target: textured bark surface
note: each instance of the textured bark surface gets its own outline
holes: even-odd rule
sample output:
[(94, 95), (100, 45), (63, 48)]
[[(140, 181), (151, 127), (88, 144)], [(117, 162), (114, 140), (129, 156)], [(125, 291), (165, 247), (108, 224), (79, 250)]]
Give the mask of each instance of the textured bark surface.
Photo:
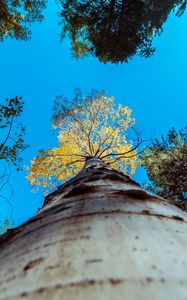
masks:
[(187, 218), (184, 212), (160, 198), (152, 196), (143, 190), (127, 176), (107, 168), (93, 159), (87, 162), (83, 172), (46, 198), (44, 206), (35, 216), (21, 226), (0, 237), (0, 300), (15, 300), (19, 299), (38, 300), (72, 300), (76, 299), (111, 300), (135, 300), (139, 299), (148, 300), (183, 300), (187, 299)]

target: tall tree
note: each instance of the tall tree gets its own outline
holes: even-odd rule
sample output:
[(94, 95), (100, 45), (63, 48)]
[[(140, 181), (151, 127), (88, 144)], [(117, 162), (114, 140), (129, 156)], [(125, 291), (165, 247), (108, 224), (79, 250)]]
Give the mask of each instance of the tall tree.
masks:
[(72, 102), (63, 97), (57, 97), (54, 106), (54, 113), (52, 119), (54, 128), (58, 129), (59, 146), (46, 151), (41, 150), (38, 156), (33, 160), (28, 179), (33, 186), (52, 187), (54, 188), (58, 182), (62, 182), (75, 175), (81, 170), (86, 160), (91, 157), (97, 157), (103, 160), (105, 164), (119, 170), (129, 174), (133, 174), (138, 164), (136, 156), (138, 147), (141, 143), (139, 136), (136, 136), (137, 140), (134, 146), (132, 140), (128, 140), (128, 135), (129, 129), (133, 127), (134, 120), (131, 116), (131, 109), (120, 104), (115, 106), (113, 97), (106, 97), (102, 92), (93, 92), (86, 97), (77, 89), (75, 96)]
[(126, 62), (136, 54), (143, 56), (148, 57), (155, 51), (152, 45), (152, 41), (155, 36), (161, 33), (163, 25), (172, 10), (176, 10), (176, 14), (179, 16), (185, 11), (187, 0), (168, 0), (164, 1), (158, 0), (109, 0), (105, 1), (101, 0), (95, 0), (91, 1), (87, 0), (59, 0), (62, 6), (61, 16), (62, 38), (67, 35), (72, 41), (71, 45), (74, 57), (78, 58), (90, 54), (94, 55), (101, 61), (105, 63), (110, 62), (115, 63)]
[(18, 39), (26, 40), (30, 37), (31, 33), (30, 27), (31, 23), (35, 22), (39, 22), (43, 20), (43, 13), (42, 15), (43, 10), (46, 6), (46, 0), (0, 0), (0, 41), (3, 41), (7, 37)]
[(187, 125), (186, 127), (178, 131), (174, 127), (169, 131), (166, 137), (162, 136), (161, 140), (155, 139), (153, 143), (142, 156), (142, 163), (145, 168), (150, 179), (152, 183), (145, 186), (150, 190), (154, 192), (163, 197), (175, 200), (179, 202), (184, 209), (187, 209)]
[[(12, 187), (10, 183), (10, 178), (11, 174), (10, 170), (12, 166), (19, 170), (20, 170), (20, 166), (22, 159), (21, 155), (27, 146), (24, 141), (25, 128), (19, 120), (23, 110), (23, 106), (24, 102), (23, 102), (22, 98), (14, 97), (16, 98), (7, 98), (4, 104), (0, 104), (0, 166), (1, 170), (0, 177), (0, 197), (1, 201), (4, 200), (8, 202), (12, 212), (12, 206), (10, 201), (13, 191)], [(4, 222), (5, 229), (8, 225), (7, 221)], [(3, 227), (1, 225), (1, 230)]]
[[(116, 110), (113, 104), (113, 99), (98, 94), (97, 97), (76, 97), (71, 104), (66, 103), (66, 99), (58, 99), (53, 117), (54, 125), (60, 129), (60, 136), (62, 142), (58, 150), (53, 149), (38, 157), (33, 161), (30, 181), (35, 180), (32, 173), (37, 177), (51, 177), (51, 171), (56, 171), (55, 176), (69, 176), (69, 164), (74, 166), (79, 173), (61, 186), (54, 192), (46, 197), (43, 207), (35, 216), (19, 227), (9, 231), (0, 238), (0, 284), (0, 300), (34, 299), (38, 300), (65, 299), (77, 300), (81, 299), (116, 299), (120, 300), (125, 299), (128, 294), (128, 300), (134, 300), (138, 298), (146, 300), (155, 299), (185, 299), (186, 295), (187, 270), (186, 239), (187, 220), (186, 213), (163, 199), (151, 195), (143, 189), (127, 175), (112, 169), (113, 161), (127, 172), (125, 160), (137, 153), (135, 148), (126, 141), (126, 137), (122, 129), (126, 131), (133, 122), (129, 108), (121, 106)], [(84, 164), (82, 169), (77, 168), (76, 163)], [(45, 171), (41, 167), (47, 158), (44, 166)], [(127, 162), (130, 167), (135, 163)]]

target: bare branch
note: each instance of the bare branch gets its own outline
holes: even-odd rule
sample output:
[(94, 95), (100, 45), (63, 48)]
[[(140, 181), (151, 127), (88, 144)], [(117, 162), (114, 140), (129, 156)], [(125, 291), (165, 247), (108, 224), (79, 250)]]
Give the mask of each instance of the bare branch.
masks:
[(0, 148), (3, 148), (8, 140), (9, 139), (12, 128), (14, 116), (14, 114), (11, 119), (9, 129), (6, 137), (4, 141), (0, 146), (2, 147)]
[(143, 142), (145, 142), (145, 140), (143, 141), (141, 141), (134, 147), (128, 151), (127, 151), (123, 153), (112, 153), (106, 154), (106, 155), (101, 157), (101, 158), (105, 158), (111, 156), (120, 156), (125, 155), (136, 150)]
[(145, 151), (150, 145), (149, 143), (148, 145), (144, 147), (145, 148), (136, 154), (128, 156), (123, 156), (125, 155), (115, 158), (114, 159), (112, 162), (109, 162), (106, 164), (110, 165), (123, 158), (124, 159), (125, 158), (126, 159), (136, 157), (138, 155), (139, 155)]
[[(114, 136), (114, 133), (116, 129), (114, 129), (114, 131), (107, 136), (103, 141), (104, 142), (100, 143), (97, 151), (95, 155), (96, 156), (99, 152), (101, 148), (107, 141), (113, 134)], [(114, 137), (110, 143), (110, 146), (106, 148), (100, 153), (98, 157), (102, 158), (101, 157), (101, 156), (106, 150), (110, 149), (110, 148), (112, 145), (114, 139)]]

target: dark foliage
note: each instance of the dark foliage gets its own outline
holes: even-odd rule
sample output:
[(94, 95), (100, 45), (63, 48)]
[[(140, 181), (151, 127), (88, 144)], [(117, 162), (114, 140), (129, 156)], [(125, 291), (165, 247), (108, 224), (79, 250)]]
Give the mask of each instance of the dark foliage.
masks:
[(72, 48), (74, 57), (78, 58), (90, 54), (94, 55), (101, 61), (105, 63), (110, 62), (115, 63), (126, 62), (136, 54), (141, 56), (148, 57), (155, 51), (152, 45), (152, 41), (155, 36), (161, 33), (163, 24), (166, 20), (172, 10), (176, 10), (176, 15), (181, 16), (186, 7), (186, 0), (167, 0), (163, 1), (159, 0), (105, 0), (107, 1), (99, 0), (59, 0), (62, 6), (62, 10), (60, 14), (61, 20), (60, 25), (63, 27), (62, 32), (62, 38), (69, 36), (72, 42)]

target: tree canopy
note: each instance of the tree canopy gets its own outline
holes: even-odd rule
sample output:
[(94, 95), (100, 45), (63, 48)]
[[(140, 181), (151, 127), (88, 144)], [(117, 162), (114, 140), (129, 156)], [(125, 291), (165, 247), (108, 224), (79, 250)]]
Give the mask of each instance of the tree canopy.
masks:
[(179, 202), (183, 208), (187, 209), (187, 125), (186, 127), (178, 131), (174, 127), (169, 131), (166, 137), (162, 136), (161, 140), (155, 139), (153, 143), (144, 154), (142, 157), (142, 163), (146, 170), (150, 180), (151, 180), (152, 184), (146, 186), (149, 190), (154, 192), (161, 196), (166, 198), (175, 200)]
[[(177, 16), (181, 16), (186, 7), (187, 0), (167, 0), (163, 1), (159, 0), (109, 0), (105, 1), (101, 0), (56, 0), (61, 10), (59, 14), (60, 19), (59, 23), (62, 28), (61, 38), (68, 36), (71, 40), (71, 46), (74, 57), (78, 58), (90, 54), (94, 55), (101, 61), (105, 63), (110, 62), (115, 63), (126, 62), (137, 54), (148, 58), (155, 50), (152, 44), (153, 38), (157, 35), (161, 33), (163, 25), (171, 11), (175, 11)], [(31, 34), (30, 25), (34, 22), (39, 22), (43, 20), (43, 11), (47, 5), (47, 0), (0, 0), (0, 41), (3, 41), (5, 37), (26, 40), (30, 38)]]
[(31, 33), (30, 28), (31, 23), (35, 22), (39, 22), (43, 20), (43, 16), (42, 12), (46, 5), (46, 0), (0, 0), (0, 41), (4, 41), (4, 38), (8, 36), (12, 38), (26, 40), (30, 37)]
[(58, 129), (59, 135), (58, 134), (59, 146), (48, 150), (41, 150), (38, 156), (33, 159), (28, 178), (29, 182), (34, 186), (51, 187), (55, 187), (58, 182), (62, 182), (75, 175), (82, 169), (86, 160), (91, 157), (96, 157), (100, 158), (107, 164), (117, 169), (129, 174), (133, 174), (138, 165), (136, 156), (137, 152), (136, 150), (140, 142), (136, 141), (135, 147), (132, 141), (127, 139), (127, 132), (133, 125), (135, 121), (131, 116), (131, 109), (126, 106), (118, 105), (114, 105), (114, 97), (107, 97), (101, 92), (95, 92), (85, 97), (77, 90), (74, 99), (70, 102), (64, 97), (60, 96), (55, 99), (54, 108), (54, 112), (52, 118), (54, 128)]
[(163, 24), (173, 9), (179, 17), (184, 11), (186, 7), (186, 0), (149, 0), (145, 1), (141, 0), (109, 0), (105, 1), (101, 0), (59, 0), (62, 6), (61, 14), (62, 38), (69, 36), (72, 42), (71, 45), (74, 57), (78, 58), (90, 54), (94, 55), (101, 61), (105, 63), (110, 62), (115, 63), (126, 62), (136, 54), (141, 56), (148, 57), (155, 51), (152, 45), (152, 41), (155, 36), (161, 33)]

